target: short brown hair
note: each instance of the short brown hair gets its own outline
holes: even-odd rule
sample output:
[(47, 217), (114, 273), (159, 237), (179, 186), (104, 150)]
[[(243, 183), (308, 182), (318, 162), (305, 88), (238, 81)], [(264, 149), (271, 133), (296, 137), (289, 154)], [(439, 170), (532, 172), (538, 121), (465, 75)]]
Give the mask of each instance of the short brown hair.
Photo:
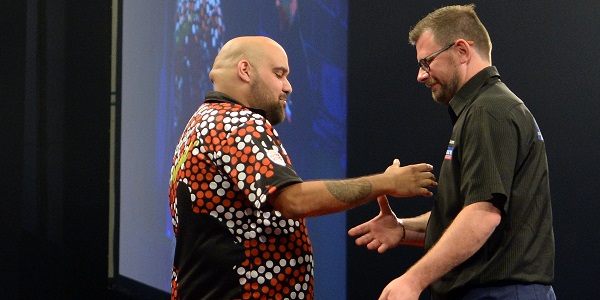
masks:
[(482, 24), (474, 10), (475, 6), (473, 3), (468, 5), (458, 5), (442, 7), (430, 13), (422, 19), (413, 27), (409, 33), (409, 41), (413, 46), (425, 31), (430, 31), (433, 35), (434, 40), (441, 45), (449, 44), (461, 38), (470, 41), (475, 41), (473, 46), (482, 57), (487, 58), (491, 63), (491, 56), (492, 44), (488, 33), (484, 25)]

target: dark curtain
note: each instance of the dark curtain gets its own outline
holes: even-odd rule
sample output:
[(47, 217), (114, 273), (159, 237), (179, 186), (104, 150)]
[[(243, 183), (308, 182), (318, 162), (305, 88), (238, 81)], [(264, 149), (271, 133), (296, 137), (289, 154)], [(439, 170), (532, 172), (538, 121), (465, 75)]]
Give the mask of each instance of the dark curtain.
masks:
[(2, 118), (2, 151), (3, 167), (1, 211), (2, 233), (2, 298), (12, 299), (114, 299), (107, 288), (108, 193), (109, 161), (110, 89), (111, 1), (31, 1), (3, 1), (1, 8), (2, 30), (9, 34), (2, 34), (2, 96), (0, 113)]

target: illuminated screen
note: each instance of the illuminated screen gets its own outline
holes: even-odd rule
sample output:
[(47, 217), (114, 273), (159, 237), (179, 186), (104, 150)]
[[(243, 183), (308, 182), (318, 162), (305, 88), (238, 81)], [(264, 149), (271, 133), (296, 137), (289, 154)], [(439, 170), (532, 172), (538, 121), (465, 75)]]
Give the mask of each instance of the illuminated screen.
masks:
[[(115, 287), (133, 294), (167, 296), (170, 289), (171, 269), (175, 244), (168, 201), (168, 188), (171, 163), (177, 142), (187, 121), (203, 101), (205, 92), (212, 90), (208, 74), (215, 56), (226, 41), (239, 35), (262, 35), (270, 37), (282, 45), (288, 54), (293, 92), (288, 99), (287, 121), (275, 126), (297, 172), (304, 180), (346, 177), (346, 72), (348, 4), (341, 0), (278, 0), (168, 1), (126, 0), (121, 3), (119, 51), (120, 55), (120, 85), (117, 102), (116, 224), (113, 280)], [(317, 299), (346, 299), (346, 237), (345, 212), (331, 215), (307, 219), (309, 235), (313, 243), (315, 266), (315, 295)]]

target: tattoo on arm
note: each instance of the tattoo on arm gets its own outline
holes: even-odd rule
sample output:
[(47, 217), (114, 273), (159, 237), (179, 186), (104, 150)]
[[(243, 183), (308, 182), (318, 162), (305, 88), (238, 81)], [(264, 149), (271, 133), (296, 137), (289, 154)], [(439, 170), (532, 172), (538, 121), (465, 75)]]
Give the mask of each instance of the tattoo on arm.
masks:
[(359, 179), (354, 179), (338, 181), (324, 181), (325, 185), (328, 190), (335, 198), (341, 202), (346, 203), (354, 203), (360, 201), (369, 196), (370, 192), (371, 194), (372, 187), (371, 183), (367, 180), (358, 178)]

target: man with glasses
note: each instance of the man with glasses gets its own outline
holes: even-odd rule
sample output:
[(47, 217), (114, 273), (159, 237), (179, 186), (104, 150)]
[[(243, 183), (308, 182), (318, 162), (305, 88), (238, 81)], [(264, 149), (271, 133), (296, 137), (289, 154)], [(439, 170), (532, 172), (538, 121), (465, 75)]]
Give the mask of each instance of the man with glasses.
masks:
[(416, 48), (419, 69), (417, 80), (431, 89), (433, 100), (447, 106), (454, 126), (440, 171), (438, 192), (431, 211), (417, 217), (397, 219), (384, 195), (378, 198), (381, 212), (377, 217), (350, 230), (349, 235), (358, 236), (356, 243), (381, 252), (401, 244), (425, 246), (426, 254), (402, 275), (388, 284), (379, 299), (418, 299), (423, 290), (428, 287), (433, 299), (555, 299), (552, 285), (554, 274), (554, 242), (548, 169), (544, 140), (533, 116), (523, 102), (504, 85), (496, 68), (491, 65), (491, 43), (487, 31), (476, 15), (473, 5), (457, 6), (439, 8), (419, 21), (409, 34), (409, 40)]

